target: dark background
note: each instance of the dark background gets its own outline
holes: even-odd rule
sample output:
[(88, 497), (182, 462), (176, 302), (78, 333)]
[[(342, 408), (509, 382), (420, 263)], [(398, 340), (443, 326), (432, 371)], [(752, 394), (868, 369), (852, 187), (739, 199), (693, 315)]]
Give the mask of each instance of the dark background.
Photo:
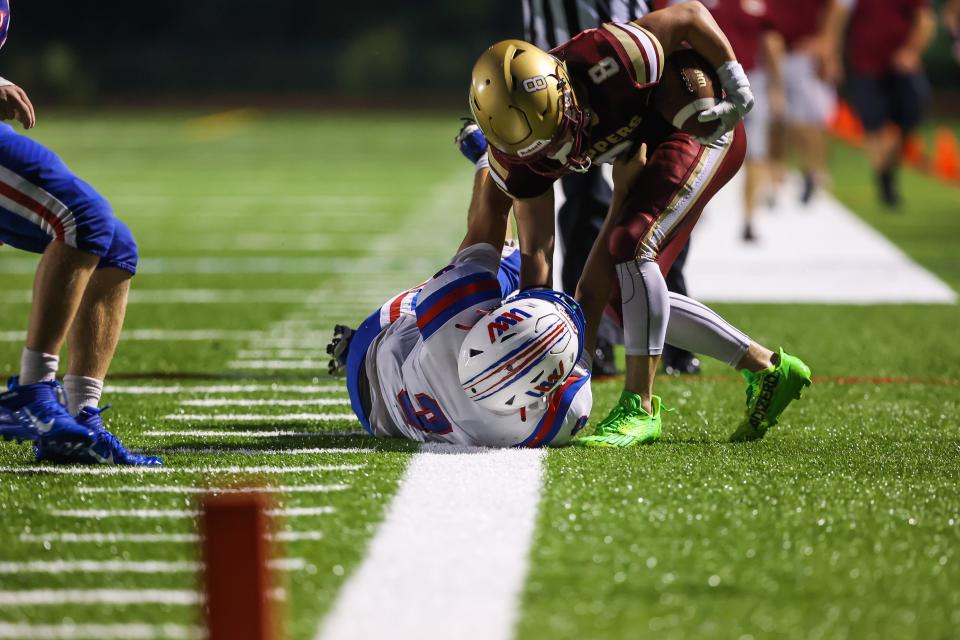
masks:
[[(12, 79), (47, 104), (88, 104), (106, 101), (137, 103), (185, 103), (233, 97), (317, 105), (362, 102), (385, 106), (432, 101), (450, 105), (462, 102), (473, 61), (493, 40), (522, 36), (520, 0), (417, 0), (413, 2), (302, 0), (169, 0), (163, 3), (149, 0), (12, 0), (12, 23), (8, 41), (0, 58), (0, 75)], [(934, 49), (927, 56), (927, 68), (936, 87), (957, 87), (960, 70), (950, 58), (942, 32)]]

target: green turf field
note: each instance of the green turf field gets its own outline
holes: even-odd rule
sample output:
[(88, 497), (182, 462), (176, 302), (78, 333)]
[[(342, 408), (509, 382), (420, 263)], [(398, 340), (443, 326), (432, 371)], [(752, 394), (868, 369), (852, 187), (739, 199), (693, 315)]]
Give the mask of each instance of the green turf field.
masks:
[[(195, 544), (168, 535), (194, 533), (195, 496), (182, 488), (243, 486), (253, 476), (280, 488), (275, 507), (315, 509), (282, 519), (284, 574), (290, 638), (310, 639), (338, 589), (357, 565), (416, 447), (367, 439), (349, 413), (341, 383), (328, 377), (323, 349), (333, 322), (358, 322), (391, 293), (415, 284), (444, 264), (463, 232), (471, 172), (450, 143), (457, 121), (450, 116), (323, 115), (238, 112), (209, 118), (201, 114), (44, 115), (35, 134), (106, 195), (135, 232), (143, 258), (108, 391), (108, 424), (130, 447), (163, 453), (170, 473), (60, 475), (31, 472), (28, 448), (0, 444), (0, 594), (51, 589), (162, 590), (185, 603), (74, 606), (7, 602), (0, 609), (1, 623), (172, 623), (188, 637), (198, 633), (197, 577), (187, 562), (196, 560)], [(667, 637), (672, 638), (949, 638), (960, 624), (960, 342), (955, 338), (960, 315), (956, 306), (718, 305), (717, 309), (760, 341), (801, 354), (814, 370), (816, 384), (764, 441), (745, 445), (725, 444), (742, 411), (743, 385), (735, 372), (709, 362), (701, 379), (661, 381), (664, 402), (677, 410), (666, 416), (663, 443), (627, 451), (558, 450), (547, 454), (544, 490), (517, 631), (518, 639)], [(927, 268), (960, 289), (960, 191), (919, 175), (906, 175), (907, 209), (897, 216), (876, 210), (864, 160), (855, 151), (840, 146), (834, 151), (835, 194)], [(35, 258), (0, 248), (0, 371), (15, 373)], [(165, 571), (97, 573), (57, 561), (166, 561)], [(619, 392), (616, 380), (594, 384), (596, 415), (604, 413)], [(95, 542), (71, 542), (71, 534), (104, 535)], [(167, 487), (166, 492), (118, 491), (139, 487)]]

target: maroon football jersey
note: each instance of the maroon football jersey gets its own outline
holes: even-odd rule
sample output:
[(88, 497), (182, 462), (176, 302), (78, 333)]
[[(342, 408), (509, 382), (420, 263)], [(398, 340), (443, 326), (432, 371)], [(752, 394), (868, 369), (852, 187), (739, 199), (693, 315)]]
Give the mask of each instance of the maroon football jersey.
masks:
[[(645, 137), (644, 119), (649, 116), (647, 108), (652, 88), (660, 79), (664, 58), (662, 46), (653, 34), (633, 23), (607, 23), (598, 28), (587, 30), (550, 52), (565, 63), (581, 108), (588, 107), (592, 115), (587, 136), (588, 154), (594, 164), (607, 163)], [(491, 176), (504, 191), (515, 198), (527, 198), (539, 196), (551, 188), (555, 179), (536, 172), (520, 159), (502, 153), (490, 146), (489, 153)], [(560, 162), (547, 158), (536, 162), (541, 171), (554, 171), (562, 168)]]

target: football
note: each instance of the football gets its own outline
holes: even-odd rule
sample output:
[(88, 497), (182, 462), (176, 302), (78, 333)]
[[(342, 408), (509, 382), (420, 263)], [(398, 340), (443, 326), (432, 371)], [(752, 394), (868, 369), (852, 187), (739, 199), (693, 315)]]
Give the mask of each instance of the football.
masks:
[(714, 69), (702, 56), (692, 49), (674, 52), (667, 58), (660, 82), (653, 97), (654, 106), (660, 115), (678, 129), (693, 136), (707, 136), (716, 129), (718, 122), (700, 123), (697, 118), (698, 114), (711, 107), (722, 98), (722, 91), (719, 79)]

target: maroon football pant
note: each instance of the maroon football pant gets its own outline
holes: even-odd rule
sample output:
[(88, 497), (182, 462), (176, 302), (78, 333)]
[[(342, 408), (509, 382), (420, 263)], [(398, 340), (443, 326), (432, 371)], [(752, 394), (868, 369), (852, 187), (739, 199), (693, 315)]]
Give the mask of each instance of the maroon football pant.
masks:
[[(677, 132), (670, 134), (654, 149), (629, 194), (614, 228), (609, 235), (607, 247), (616, 264), (638, 258), (647, 261), (655, 261), (665, 276), (688, 239), (706, 204), (738, 171), (744, 160), (746, 148), (746, 136), (742, 123), (736, 127), (729, 143), (722, 147), (701, 145), (688, 135)], [(619, 286), (615, 283), (607, 312), (615, 317), (622, 327), (622, 311)]]

